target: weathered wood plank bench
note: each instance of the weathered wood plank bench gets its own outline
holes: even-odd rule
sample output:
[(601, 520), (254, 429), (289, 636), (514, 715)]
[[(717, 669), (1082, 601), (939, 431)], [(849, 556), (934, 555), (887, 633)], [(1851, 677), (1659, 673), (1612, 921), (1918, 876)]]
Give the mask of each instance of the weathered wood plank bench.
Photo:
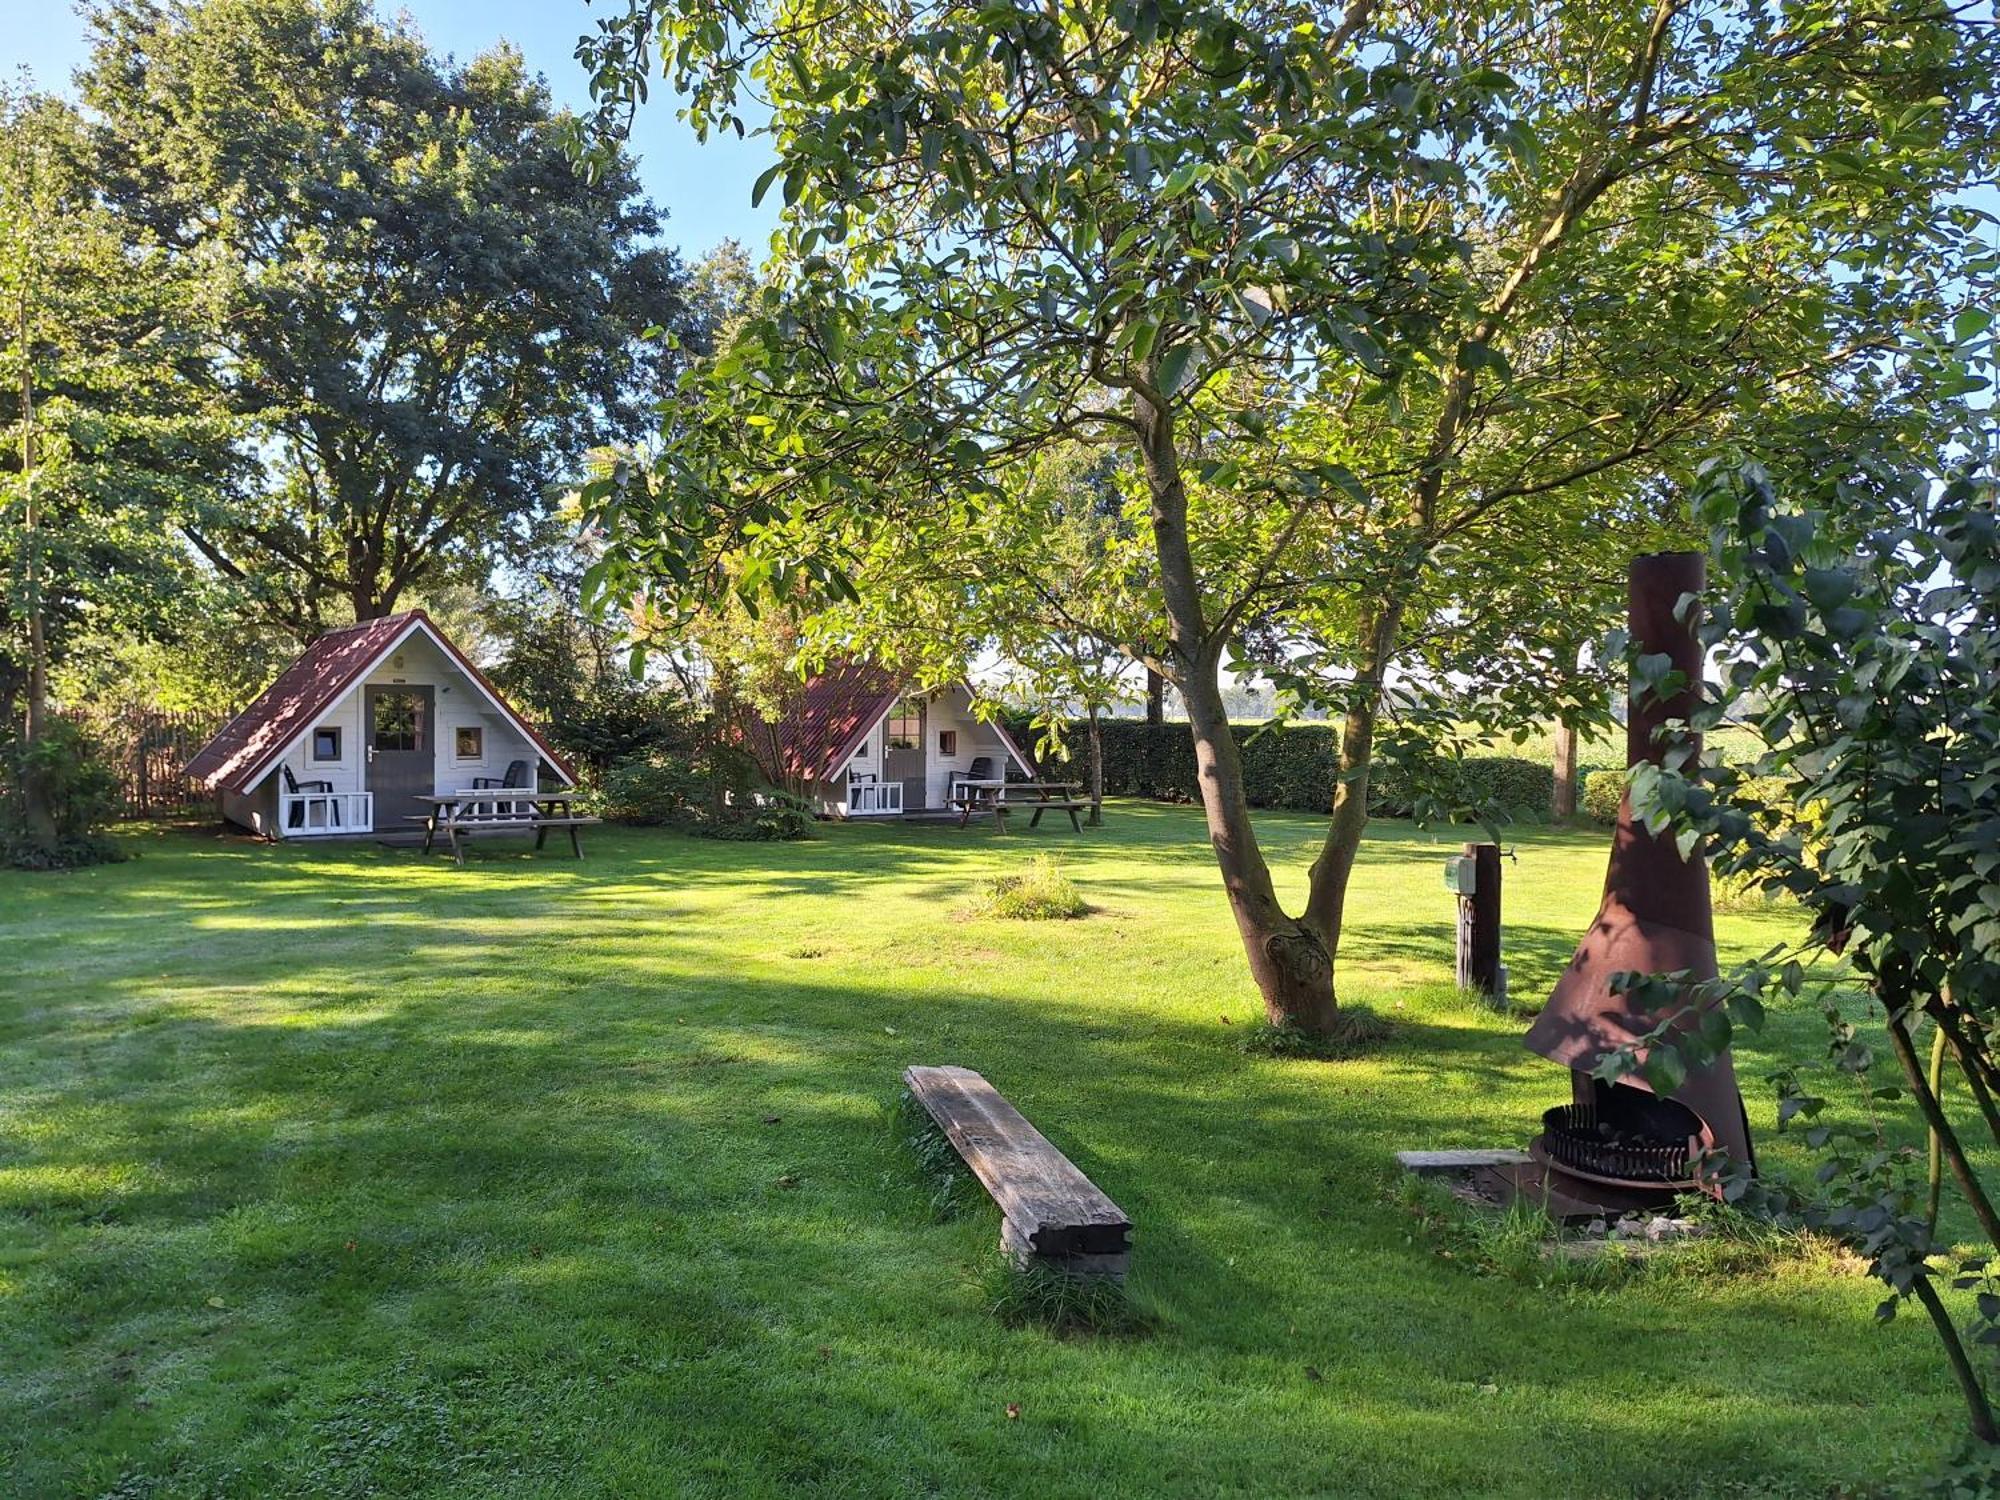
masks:
[(976, 1071), (956, 1066), (911, 1066), (902, 1076), (912, 1095), (940, 1127), (1003, 1213), (1001, 1244), (1022, 1266), (1039, 1262), (1072, 1274), (1123, 1278), (1129, 1265), (1131, 1224), (1125, 1213)]

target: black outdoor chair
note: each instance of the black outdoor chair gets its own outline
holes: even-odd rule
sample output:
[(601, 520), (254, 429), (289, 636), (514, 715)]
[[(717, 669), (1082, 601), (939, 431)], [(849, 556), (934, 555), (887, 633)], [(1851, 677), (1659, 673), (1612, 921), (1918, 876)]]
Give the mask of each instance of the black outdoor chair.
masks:
[[(290, 767), (281, 763), (281, 775), (286, 792), (296, 795), (306, 793), (331, 794), (334, 790), (332, 780), (320, 779), (302, 781), (296, 778)], [(287, 828), (301, 828), (305, 826), (306, 805), (302, 803), (294, 803), (286, 824)], [(341, 827), (340, 805), (335, 800), (327, 803), (330, 826)]]
[(528, 786), (529, 762), (524, 759), (517, 759), (509, 763), (503, 778), (475, 777), (471, 787), (475, 790), (498, 788), (524, 789)]
[(993, 764), (991, 756), (976, 756), (970, 763), (965, 779), (974, 781), (989, 780), (993, 778)]

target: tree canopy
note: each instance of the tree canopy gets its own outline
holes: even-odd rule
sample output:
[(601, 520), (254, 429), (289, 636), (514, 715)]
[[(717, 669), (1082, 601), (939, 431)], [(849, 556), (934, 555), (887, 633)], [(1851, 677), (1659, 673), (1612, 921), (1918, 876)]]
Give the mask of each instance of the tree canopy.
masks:
[[(729, 343), (684, 387), (660, 456), (598, 491), (613, 545), (598, 580), (614, 592), (693, 587), (724, 548), (743, 586), (842, 596), (871, 540), (947, 556), (1013, 469), (1056, 443), (1121, 449), (1143, 488), (1152, 616), (1122, 647), (1173, 682), (1189, 709), (1209, 828), (1251, 967), (1275, 1020), (1324, 1030), (1333, 1021), (1332, 967), (1386, 686), (1480, 682), (1475, 707), (1497, 714), (1524, 691), (1578, 714), (1601, 695), (1566, 689), (1579, 637), (1606, 613), (1624, 557), (1675, 527), (1675, 485), (1718, 448), (1759, 448), (1777, 417), (1932, 431), (1971, 388), (1949, 334), (1984, 218), (1955, 197), (1991, 168), (1992, 29), (1928, 3), (1810, 0), (1778, 10), (1717, 0), (1615, 5), (1212, 5), (1085, 0), (1033, 7), (637, 0), (584, 44), (609, 124), (638, 102), (650, 56), (663, 58), (697, 131), (746, 128), (750, 91), (768, 104), (776, 164), (757, 187), (784, 198), (781, 270)], [(1343, 768), (1304, 912), (1284, 912), (1250, 825), (1217, 677), (1248, 637), (1292, 688), (1344, 714)]]
[(256, 590), (268, 610), (304, 634), (333, 618), (386, 614), (412, 587), (473, 575), (534, 543), (554, 493), (591, 447), (632, 437), (675, 355), (642, 331), (683, 319), (683, 272), (622, 157), (587, 183), (571, 169), (546, 87), (504, 46), (462, 65), (432, 56), (406, 22), (382, 22), (362, 0), (204, 0), (185, 6), (109, 0), (89, 12), (95, 45), (80, 88), (96, 119), (103, 194), (175, 263), (199, 268), (216, 288), (220, 355), (201, 373), (244, 425), (247, 478), (181, 518), (187, 535), (214, 568)]

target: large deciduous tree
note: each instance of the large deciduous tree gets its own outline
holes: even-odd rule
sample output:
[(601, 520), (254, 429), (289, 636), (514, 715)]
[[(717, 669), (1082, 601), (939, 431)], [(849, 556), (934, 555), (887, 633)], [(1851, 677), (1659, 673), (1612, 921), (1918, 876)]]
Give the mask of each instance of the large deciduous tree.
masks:
[[(781, 274), (721, 353), (686, 385), (658, 462), (628, 465), (597, 499), (613, 544), (599, 580), (616, 592), (710, 577), (702, 558), (723, 547), (761, 560), (734, 575), (774, 588), (844, 593), (854, 557), (885, 536), (941, 554), (1015, 469), (1055, 443), (1116, 447), (1143, 479), (1155, 611), (1123, 648), (1176, 687), (1189, 716), (1209, 834), (1252, 972), (1273, 1021), (1323, 1031), (1336, 1021), (1333, 971), (1387, 688), (1478, 681), (1488, 709), (1530, 692), (1570, 713), (1579, 617), (1603, 610), (1625, 556), (1669, 526), (1671, 481), (1716, 446), (1756, 446), (1773, 415), (1892, 418), (1922, 427), (1966, 392), (1938, 345), (1981, 219), (1953, 197), (1991, 162), (1991, 30), (1928, 0), (1804, 0), (1779, 9), (1727, 0), (1500, 6), (1068, 0), (1033, 5), (637, 0), (585, 44), (608, 119), (637, 101), (649, 56), (666, 57), (696, 129), (766, 128), (778, 160), (759, 186), (784, 200)], [(1342, 717), (1342, 767), (1302, 911), (1284, 909), (1252, 827), (1219, 674), (1246, 641), (1272, 648), (1260, 665)], [(769, 107), (768, 124), (744, 118), (752, 89)]]
[(573, 171), (560, 142), (563, 120), (516, 52), (502, 47), (462, 65), (433, 57), (407, 23), (378, 20), (364, 0), (107, 0), (90, 11), (95, 46), (80, 87), (100, 122), (106, 192), (179, 260), (205, 267), (225, 285), (224, 351), (208, 374), (247, 423), (257, 481), (185, 518), (187, 536), (218, 571), (257, 586), (271, 611), (305, 634), (332, 618), (390, 613), (409, 590), (483, 572), (495, 556), (519, 556), (548, 517), (548, 500), (592, 446), (632, 438), (673, 354), (643, 332), (681, 319), (683, 274), (674, 253), (653, 243), (661, 221), (620, 159), (588, 183)]
[(89, 133), (74, 107), (49, 96), (0, 90), (0, 426), (10, 439), (0, 453), (0, 692), (1, 740), (19, 737), (18, 790), (30, 859), (60, 863), (58, 815), (45, 782), (59, 767), (35, 749), (50, 729), (50, 674), (91, 631), (150, 639), (164, 606), (188, 581), (188, 560), (173, 539), (169, 521), (231, 472), (230, 425), (191, 378), (209, 354), (204, 287), (101, 201)]

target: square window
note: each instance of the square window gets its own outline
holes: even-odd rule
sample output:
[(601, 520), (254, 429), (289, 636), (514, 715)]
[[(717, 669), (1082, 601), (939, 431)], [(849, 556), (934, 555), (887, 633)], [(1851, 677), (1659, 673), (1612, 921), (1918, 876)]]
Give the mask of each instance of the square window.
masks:
[(468, 726), (455, 729), (455, 754), (459, 760), (477, 760), (483, 758), (483, 728), (476, 726)]
[(316, 762), (338, 762), (341, 757), (341, 730), (337, 727), (320, 727), (313, 731), (311, 742), (311, 757)]
[(958, 733), (954, 730), (941, 730), (938, 736), (939, 754), (948, 757), (957, 755)]

